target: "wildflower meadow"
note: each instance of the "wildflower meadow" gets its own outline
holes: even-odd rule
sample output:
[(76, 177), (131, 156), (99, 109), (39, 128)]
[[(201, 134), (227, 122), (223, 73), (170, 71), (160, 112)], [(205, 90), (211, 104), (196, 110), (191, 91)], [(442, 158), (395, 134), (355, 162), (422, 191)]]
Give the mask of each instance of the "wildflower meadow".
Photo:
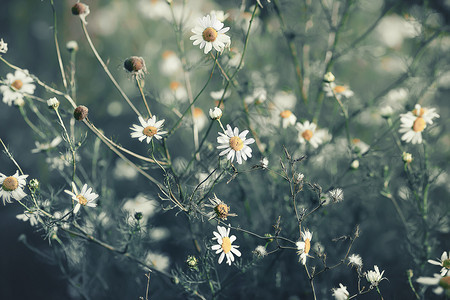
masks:
[(337, 299), (450, 299), (450, 151), (449, 116), (450, 104), (450, 1), (336, 0), (107, 0), (93, 1), (18, 0), (1, 2), (0, 16), (0, 299)]

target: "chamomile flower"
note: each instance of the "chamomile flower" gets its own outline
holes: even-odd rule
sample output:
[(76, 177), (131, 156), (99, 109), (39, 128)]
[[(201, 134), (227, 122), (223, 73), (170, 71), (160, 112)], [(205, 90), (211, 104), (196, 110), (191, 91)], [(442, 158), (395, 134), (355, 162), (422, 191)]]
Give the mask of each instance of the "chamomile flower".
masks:
[(205, 204), (206, 207), (211, 207), (212, 211), (207, 214), (207, 218), (208, 216), (210, 221), (212, 218), (216, 217), (222, 220), (227, 220), (227, 217), (232, 216), (237, 216), (237, 215), (233, 213), (229, 213), (230, 209), (231, 208), (227, 205), (214, 194), (214, 198), (210, 199), (209, 200), (211, 204)]
[(348, 257), (348, 265), (349, 265), (353, 266), (357, 268), (361, 268), (363, 264), (362, 259), (358, 254), (353, 254)]
[(441, 294), (446, 290), (447, 292), (450, 291), (450, 276), (442, 276), (439, 274), (434, 274), (433, 277), (420, 277), (415, 281), (421, 284), (426, 285), (436, 286), (437, 287), (432, 290), (436, 294)]
[(242, 160), (246, 160), (252, 156), (252, 149), (248, 146), (256, 141), (252, 138), (247, 139), (246, 136), (249, 131), (245, 130), (239, 134), (239, 130), (236, 126), (233, 131), (231, 126), (227, 124), (227, 129), (224, 134), (219, 132), (219, 137), (217, 137), (217, 142), (222, 145), (217, 146), (217, 149), (225, 149), (219, 153), (219, 157), (227, 154), (227, 159), (233, 162), (235, 156), (238, 163), (242, 165)]
[(296, 124), (297, 118), (290, 110), (284, 110), (280, 112), (279, 115), (281, 119), (281, 123), (283, 128), (287, 128), (289, 126), (293, 126)]
[(178, 73), (182, 71), (182, 64), (180, 59), (176, 54), (175, 52), (168, 50), (167, 50), (162, 53), (162, 58), (161, 62), (159, 66), (161, 73), (166, 76), (170, 76)]
[(314, 148), (316, 148), (321, 144), (325, 141), (324, 140), (328, 138), (328, 130), (324, 129), (317, 130), (317, 125), (314, 123), (307, 121), (303, 123), (296, 122), (296, 130), (297, 128), (299, 135), (298, 133), (299, 142), (302, 144), (310, 143)]
[(231, 266), (231, 263), (235, 260), (234, 255), (241, 257), (241, 252), (236, 249), (240, 246), (234, 245), (231, 244), (236, 240), (236, 236), (232, 235), (230, 238), (229, 234), (231, 229), (221, 226), (217, 226), (218, 232), (213, 231), (214, 236), (213, 240), (217, 240), (218, 244), (211, 247), (212, 250), (216, 251), (216, 254), (220, 254), (218, 261), (220, 265), (226, 256), (227, 260), (226, 263)]
[(296, 242), (297, 250), (298, 250), (297, 254), (299, 255), (299, 261), (304, 265), (306, 264), (306, 260), (309, 255), (309, 253), (311, 246), (312, 233), (307, 229), (303, 232), (301, 232), (301, 238), (304, 240)]
[(6, 202), (12, 203), (11, 197), (16, 200), (20, 200), (24, 198), (26, 194), (23, 190), (26, 184), (26, 179), (29, 175), (20, 175), (17, 170), (13, 176), (7, 176), (1, 173), (0, 174), (0, 198), (3, 198), (3, 203), (5, 206)]
[(384, 273), (384, 271), (383, 271), (380, 273), (378, 266), (377, 267), (375, 264), (373, 272), (372, 270), (369, 270), (366, 274), (366, 278), (369, 283), (371, 283), (371, 286), (378, 286), (379, 282), (387, 278), (383, 277), (382, 277)]
[(27, 70), (16, 70), (14, 74), (10, 73), (6, 74), (6, 79), (3, 83), (5, 84), (0, 87), (0, 91), (3, 95), (3, 102), (9, 105), (13, 104), (16, 99), (22, 98), (28, 94), (33, 94), (36, 86), (32, 84), (33, 80), (29, 75)]
[(336, 85), (334, 82), (324, 83), (324, 91), (326, 92), (326, 96), (329, 97), (335, 97), (340, 100), (342, 97), (349, 98), (353, 96), (354, 92), (350, 90), (348, 86), (342, 85)]
[(426, 128), (427, 124), (433, 124), (433, 119), (441, 117), (436, 113), (436, 108), (423, 108), (417, 103), (414, 110), (405, 114), (400, 114), (401, 127), (400, 125), (399, 133), (404, 133), (400, 139), (408, 143), (410, 142), (413, 144), (418, 144), (422, 143), (422, 131)]
[(165, 120), (156, 121), (156, 115), (152, 115), (154, 116), (146, 121), (141, 117), (138, 118), (141, 126), (134, 124), (130, 129), (134, 132), (130, 133), (132, 138), (138, 138), (141, 142), (146, 139), (147, 143), (151, 143), (150, 142), (154, 136), (157, 140), (161, 139), (163, 135), (167, 133), (167, 131), (161, 131), (162, 126)]
[(75, 184), (72, 181), (72, 186), (73, 192), (69, 190), (65, 190), (63, 191), (71, 196), (72, 196), (72, 200), (76, 201), (77, 203), (74, 208), (74, 215), (78, 212), (81, 207), (81, 205), (91, 207), (95, 207), (98, 205), (97, 204), (93, 202), (98, 198), (98, 194), (92, 192), (92, 188), (88, 188), (88, 184), (84, 184), (82, 188), (80, 193), (78, 193), (78, 190)]
[(200, 45), (200, 49), (204, 49), (205, 54), (209, 53), (213, 48), (219, 52), (223, 52), (224, 48), (229, 47), (231, 43), (230, 37), (225, 34), (230, 28), (228, 27), (224, 27), (224, 24), (217, 19), (215, 13), (210, 14), (212, 15), (207, 15), (199, 19), (198, 22), (199, 26), (197, 26), (191, 30), (195, 34), (189, 38), (194, 41), (193, 45)]
[(38, 225), (39, 221), (39, 214), (37, 211), (33, 211), (29, 210), (31, 211), (25, 211), (23, 212), (25, 213), (16, 215), (16, 218), (25, 222), (29, 221), (31, 226), (34, 226)]
[(347, 291), (347, 287), (343, 285), (340, 282), (339, 286), (341, 287), (337, 288), (333, 288), (332, 290), (333, 294), (332, 294), (335, 298), (337, 300), (347, 300), (349, 297), (349, 292)]
[(442, 268), (440, 272), (441, 276), (443, 276), (450, 275), (450, 252), (445, 252), (445, 250), (442, 254), (440, 259), (438, 260), (428, 260), (428, 263), (435, 265), (442, 266)]

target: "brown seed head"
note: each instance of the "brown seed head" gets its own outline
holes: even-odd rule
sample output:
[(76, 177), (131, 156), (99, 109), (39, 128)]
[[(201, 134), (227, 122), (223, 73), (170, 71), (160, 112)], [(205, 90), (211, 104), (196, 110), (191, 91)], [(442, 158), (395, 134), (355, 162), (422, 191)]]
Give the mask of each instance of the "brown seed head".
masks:
[(129, 58), (127, 58), (124, 62), (124, 67), (128, 72), (132, 72), (133, 73), (141, 71), (145, 71), (145, 63), (142, 57), (133, 56)]
[(72, 8), (71, 10), (73, 15), (81, 15), (87, 12), (87, 6), (85, 4), (81, 3), (76, 3)]
[(85, 119), (87, 117), (88, 113), (88, 108), (82, 105), (80, 106), (78, 106), (74, 111), (74, 117), (76, 120), (81, 121)]

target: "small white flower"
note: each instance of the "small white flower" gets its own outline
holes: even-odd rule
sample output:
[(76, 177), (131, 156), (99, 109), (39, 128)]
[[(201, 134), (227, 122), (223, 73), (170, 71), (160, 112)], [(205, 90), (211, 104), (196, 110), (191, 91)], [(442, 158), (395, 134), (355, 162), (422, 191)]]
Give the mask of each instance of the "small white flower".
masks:
[(329, 195), (333, 202), (336, 203), (343, 201), (344, 197), (344, 193), (342, 189), (341, 188), (337, 188), (328, 192)]
[(155, 215), (155, 214), (159, 209), (159, 205), (157, 201), (149, 198), (144, 194), (140, 193), (135, 198), (127, 200), (123, 205), (123, 209), (128, 212), (132, 216), (138, 212), (142, 214), (142, 221), (144, 225), (147, 223), (148, 219)]
[(210, 92), (210, 95), (213, 100), (221, 100), (223, 95), (224, 100), (225, 99), (227, 98), (231, 95), (231, 91), (229, 90), (226, 91), (224, 96), (224, 89), (222, 89), (218, 91), (214, 91)]
[(163, 135), (167, 133), (167, 131), (160, 131), (165, 120), (156, 121), (156, 115), (152, 115), (154, 116), (146, 121), (141, 117), (138, 118), (141, 126), (134, 124), (130, 129), (134, 132), (130, 133), (132, 138), (138, 138), (141, 142), (146, 139), (147, 143), (151, 143), (150, 142), (154, 136), (157, 140), (161, 139)]
[(22, 214), (20, 214), (16, 215), (16, 218), (25, 222), (29, 221), (31, 226), (35, 226), (38, 225), (39, 221), (39, 216), (38, 212), (30, 211), (26, 211)]
[(378, 286), (379, 282), (384, 279), (387, 279), (384, 277), (382, 277), (384, 273), (384, 271), (383, 271), (380, 273), (378, 266), (375, 265), (374, 267), (374, 271), (371, 270), (366, 273), (366, 278), (369, 283), (371, 283), (371, 286)]
[(443, 294), (444, 290), (449, 290), (450, 288), (450, 276), (442, 276), (439, 274), (434, 274), (433, 277), (420, 277), (415, 281), (421, 284), (426, 285), (437, 286), (433, 290), (434, 293), (440, 295), (438, 294)]
[(62, 139), (59, 135), (50, 142), (51, 143), (41, 143), (36, 141), (35, 144), (36, 148), (31, 150), (31, 153), (39, 153), (39, 152), (55, 148), (57, 146), (61, 143)]
[(256, 104), (260, 104), (266, 101), (267, 99), (267, 92), (265, 88), (261, 87), (256, 87), (251, 95), (245, 97), (244, 100), (247, 105), (254, 103)]
[(329, 97), (335, 97), (340, 100), (343, 96), (346, 98), (351, 98), (354, 94), (354, 92), (350, 90), (348, 86), (341, 85), (337, 85), (333, 82), (329, 82), (331, 83), (325, 83), (324, 86), (324, 91), (326, 92), (326, 96)]
[(227, 220), (227, 217), (232, 216), (237, 216), (237, 215), (233, 213), (229, 213), (230, 209), (231, 208), (227, 205), (214, 194), (214, 198), (210, 199), (209, 200), (211, 204), (205, 204), (206, 207), (211, 207), (212, 211), (207, 214), (207, 216), (210, 220), (216, 217), (222, 220)]
[(195, 107), (193, 110), (193, 120), (198, 130), (198, 131), (202, 131), (206, 126), (208, 123), (208, 119), (202, 109), (198, 107)]
[(215, 108), (209, 110), (209, 115), (212, 120), (216, 120), (220, 119), (222, 115), (222, 111), (219, 107), (215, 107)]
[(219, 137), (217, 137), (217, 142), (222, 145), (217, 146), (217, 149), (225, 149), (218, 154), (221, 156), (227, 154), (227, 159), (233, 162), (235, 156), (238, 163), (242, 165), (242, 160), (247, 160), (247, 158), (252, 157), (252, 149), (248, 146), (256, 141), (252, 138), (246, 139), (246, 136), (249, 131), (245, 130), (239, 134), (239, 130), (236, 126), (232, 131), (231, 125), (227, 125), (227, 129), (224, 134), (219, 132)]
[(224, 48), (231, 46), (231, 41), (230, 37), (225, 34), (230, 28), (228, 27), (224, 27), (223, 23), (219, 21), (214, 13), (210, 15), (206, 15), (198, 20), (199, 26), (197, 26), (191, 30), (195, 34), (189, 38), (194, 41), (193, 45), (200, 45), (200, 49), (204, 49), (205, 54), (209, 53), (213, 48), (219, 52), (223, 52)]
[(384, 118), (388, 118), (391, 117), (394, 111), (392, 107), (388, 105), (384, 105), (386, 106), (382, 106), (379, 110), (380, 115)]
[(441, 276), (446, 276), (450, 275), (450, 252), (448, 252), (444, 251), (442, 254), (440, 259), (436, 261), (437, 260), (428, 260), (428, 263), (435, 265), (442, 266), (442, 268), (440, 272)]
[(411, 163), (413, 159), (412, 155), (411, 153), (403, 152), (402, 155), (402, 160), (407, 163)]
[(340, 282), (339, 286), (341, 287), (337, 288), (333, 288), (332, 290), (333, 294), (332, 294), (335, 298), (335, 300), (347, 300), (349, 297), (349, 292), (347, 291), (347, 287), (343, 285)]
[(311, 246), (312, 233), (307, 229), (303, 232), (301, 232), (301, 236), (303, 240), (304, 241), (297, 241), (296, 243), (297, 249), (297, 253), (299, 256), (299, 261), (304, 265), (306, 264), (306, 260), (309, 255), (309, 253)]
[(257, 257), (262, 258), (266, 256), (267, 256), (267, 251), (265, 246), (259, 245), (258, 245), (253, 252)]
[(3, 203), (5, 206), (6, 202), (11, 203), (13, 202), (10, 199), (11, 197), (16, 200), (19, 201), (24, 198), (27, 194), (23, 190), (26, 184), (26, 179), (29, 175), (19, 175), (17, 170), (13, 176), (7, 176), (1, 173), (0, 174), (0, 198), (3, 198)]
[(16, 70), (14, 74), (10, 73), (6, 74), (7, 78), (4, 82), (5, 85), (0, 86), (0, 91), (3, 95), (3, 102), (10, 105), (18, 98), (22, 98), (28, 94), (30, 95), (33, 94), (36, 87), (33, 83), (32, 85), (33, 79), (29, 75), (27, 70)]
[(148, 252), (145, 259), (145, 263), (150, 266), (159, 271), (163, 272), (167, 271), (170, 265), (170, 261), (169, 257), (163, 254), (161, 254), (153, 252)]
[(401, 124), (400, 126), (399, 133), (404, 133), (400, 139), (408, 143), (410, 142), (413, 144), (418, 144), (422, 143), (422, 131), (426, 128), (427, 124), (433, 124), (433, 119), (441, 117), (436, 113), (436, 108), (427, 109), (429, 108), (423, 108), (417, 103), (414, 110), (405, 114), (401, 114), (400, 117)]
[(6, 53), (8, 50), (7, 42), (6, 44), (3, 39), (3, 37), (0, 41), (0, 53)]
[(98, 198), (98, 194), (92, 192), (92, 188), (88, 188), (88, 184), (84, 184), (82, 188), (80, 193), (78, 193), (78, 190), (75, 184), (72, 181), (72, 188), (74, 192), (73, 192), (69, 190), (64, 190), (64, 192), (68, 194), (73, 198), (71, 199), (77, 202), (77, 203), (74, 208), (74, 214), (76, 214), (79, 210), (81, 206), (81, 205), (91, 207), (95, 207), (98, 205), (97, 204), (93, 202)]
[(268, 167), (269, 161), (267, 157), (263, 157), (260, 161), (260, 165), (263, 169), (267, 169)]
[(78, 51), (79, 47), (77, 42), (73, 40), (72, 40), (66, 43), (66, 49), (70, 52), (74, 52)]
[(150, 1), (146, 0), (140, 0), (137, 4), (137, 8), (143, 15), (145, 17), (156, 20), (158, 19), (162, 19), (171, 20), (171, 12), (170, 7), (166, 1), (162, 0), (154, 0)]
[(54, 109), (58, 108), (60, 103), (57, 98), (53, 97), (47, 100), (47, 106), (51, 108), (55, 108)]
[(363, 262), (362, 263), (362, 258), (357, 254), (353, 254), (348, 257), (349, 264), (348, 262), (348, 264), (357, 268), (362, 268)]
[(370, 146), (358, 138), (353, 138), (351, 141), (351, 146), (354, 152), (357, 153), (363, 154), (367, 152), (370, 148)]
[[(182, 70), (182, 64), (180, 59), (176, 54), (175, 52), (168, 50), (167, 50), (162, 53), (162, 58), (161, 62), (159, 66), (160, 70), (163, 75), (168, 76), (174, 75), (181, 72)], [(147, 2), (149, 1), (144, 1)]]
[(323, 129), (317, 130), (317, 125), (314, 123), (307, 121), (306, 120), (303, 124), (298, 122), (296, 124), (296, 129), (297, 129), (299, 134), (298, 135), (299, 141), (301, 144), (310, 143), (315, 149), (327, 139), (329, 135), (327, 130)]
[(236, 240), (236, 235), (229, 236), (230, 229), (222, 226), (217, 226), (218, 232), (213, 231), (214, 236), (213, 240), (217, 240), (218, 244), (211, 247), (212, 250), (216, 251), (216, 254), (220, 254), (218, 261), (220, 265), (226, 256), (227, 259), (226, 263), (231, 266), (231, 263), (235, 260), (234, 255), (241, 257), (241, 252), (237, 249), (239, 246), (231, 244)]
[(284, 110), (279, 113), (279, 115), (281, 119), (282, 126), (283, 128), (287, 128), (289, 126), (293, 126), (296, 124), (297, 118), (290, 110)]

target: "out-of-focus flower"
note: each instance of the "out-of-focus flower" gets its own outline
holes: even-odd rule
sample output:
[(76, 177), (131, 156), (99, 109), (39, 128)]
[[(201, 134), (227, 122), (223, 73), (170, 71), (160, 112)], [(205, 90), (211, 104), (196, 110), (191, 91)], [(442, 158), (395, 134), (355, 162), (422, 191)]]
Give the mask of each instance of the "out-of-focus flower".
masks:
[(204, 49), (205, 54), (209, 53), (213, 48), (219, 52), (223, 52), (224, 48), (231, 46), (231, 41), (230, 37), (225, 34), (230, 28), (228, 27), (224, 27), (223, 23), (219, 21), (214, 13), (210, 15), (206, 15), (198, 20), (199, 26), (197, 26), (191, 30), (195, 34), (189, 38), (194, 41), (193, 45), (200, 45), (200, 49)]
[(232, 216), (237, 216), (236, 214), (228, 212), (230, 211), (230, 207), (227, 205), (214, 194), (214, 197), (209, 199), (209, 200), (211, 204), (205, 204), (206, 207), (208, 207), (212, 208), (212, 211), (207, 214), (207, 216), (210, 220), (216, 217), (222, 220), (227, 220), (227, 217)]
[(90, 14), (89, 6), (83, 3), (79, 2), (73, 6), (71, 10), (73, 15), (77, 15), (86, 26), (87, 24), (86, 17)]
[(324, 78), (323, 78), (325, 82), (333, 82), (335, 80), (335, 76), (330, 72), (327, 72), (324, 76)]
[(138, 174), (138, 173), (135, 168), (134, 168), (129, 164), (123, 160), (122, 159), (118, 159), (113, 170), (113, 174), (115, 178), (119, 180), (123, 179), (132, 180), (136, 178)]
[(145, 263), (151, 267), (159, 271), (164, 272), (168, 269), (170, 265), (170, 261), (169, 257), (163, 254), (158, 253), (154, 252), (148, 252), (145, 259)]
[(379, 111), (379, 112), (381, 116), (381, 117), (386, 118), (386, 119), (391, 117), (394, 111), (392, 107), (388, 105), (381, 107)]
[(283, 128), (287, 128), (289, 126), (293, 126), (296, 124), (297, 118), (290, 110), (285, 110), (281, 112), (280, 113), (279, 115), (281, 119), (281, 123)]
[(303, 123), (296, 122), (296, 128), (298, 131), (298, 138), (300, 143), (303, 144), (309, 143), (315, 148), (316, 148), (325, 141), (328, 137), (328, 131), (325, 129), (317, 130), (317, 125), (314, 123), (307, 121)]
[(329, 97), (335, 97), (340, 100), (343, 95), (345, 98), (349, 98), (354, 95), (354, 91), (350, 90), (348, 86), (342, 85), (337, 85), (333, 82), (329, 82), (331, 83), (325, 83), (324, 86), (324, 91), (326, 92), (326, 96)]
[(353, 160), (350, 165), (351, 169), (355, 170), (359, 168), (359, 160)]
[(443, 276), (450, 275), (450, 252), (448, 252), (444, 251), (442, 254), (440, 259), (438, 260), (428, 260), (428, 263), (435, 265), (442, 266), (442, 268), (440, 272), (440, 275)]
[(40, 153), (38, 152), (49, 150), (54, 148), (60, 144), (62, 140), (61, 136), (57, 136), (49, 143), (41, 143), (36, 141), (35, 144), (36, 148), (31, 150), (31, 153)]
[(333, 202), (336, 203), (343, 201), (344, 197), (344, 193), (342, 189), (341, 188), (337, 188), (328, 192), (328, 194)]
[(6, 53), (8, 50), (7, 42), (6, 44), (3, 39), (4, 38), (0, 39), (0, 53)]
[(188, 100), (188, 96), (186, 88), (179, 82), (177, 81), (173, 81), (169, 83), (169, 88), (167, 88), (162, 91), (161, 100), (163, 103), (167, 105), (167, 104), (176, 106), (187, 101)]
[(244, 99), (244, 100), (246, 104), (250, 104), (254, 103), (256, 104), (260, 104), (266, 101), (267, 97), (267, 92), (265, 88), (261, 87), (258, 87), (254, 89), (252, 95), (246, 96)]
[(434, 293), (440, 295), (438, 294), (442, 294), (445, 291), (450, 291), (450, 276), (442, 276), (439, 274), (434, 274), (433, 277), (420, 277), (415, 281), (417, 282), (424, 285), (436, 286), (433, 290)]
[(264, 169), (268, 168), (269, 161), (267, 157), (263, 157), (260, 161), (260, 166)]
[(171, 13), (170, 8), (168, 4), (165, 0), (151, 0), (153, 1), (145, 0), (140, 0), (137, 4), (137, 6), (138, 10), (142, 13), (144, 17), (151, 19), (157, 20), (158, 19), (162, 19), (171, 20)]
[(162, 139), (162, 135), (166, 134), (168, 131), (161, 131), (162, 126), (165, 120), (156, 121), (156, 115), (152, 115), (154, 116), (146, 121), (141, 117), (138, 118), (141, 126), (135, 124), (129, 128), (133, 131), (130, 137), (139, 139), (142, 143), (146, 138), (147, 143), (151, 143), (150, 142), (154, 136), (157, 140)]
[(157, 201), (152, 199), (147, 198), (144, 194), (138, 194), (135, 198), (127, 200), (123, 205), (123, 209), (131, 215), (133, 215), (138, 212), (142, 214), (142, 220), (145, 225), (147, 220), (155, 214), (159, 210), (159, 205)]
[(0, 174), (0, 198), (3, 198), (3, 203), (5, 206), (6, 202), (12, 203), (11, 197), (16, 200), (19, 201), (24, 198), (27, 194), (23, 190), (26, 184), (26, 179), (29, 175), (20, 175), (17, 170), (13, 176), (7, 176), (1, 173)]
[(411, 153), (403, 152), (402, 155), (402, 160), (406, 163), (411, 163), (413, 159), (412, 155)]
[(29, 221), (31, 226), (35, 226), (38, 225), (39, 221), (39, 213), (34, 211), (26, 211), (22, 214), (20, 214), (16, 215), (16, 218), (25, 222)]
[(193, 119), (199, 131), (203, 130), (208, 123), (208, 119), (202, 109), (198, 107), (195, 107), (193, 111)]
[(229, 13), (225, 13), (225, 12), (221, 10), (217, 11), (216, 10), (212, 10), (210, 13), (210, 15), (211, 15), (215, 14), (218, 21), (223, 22), (229, 17)]
[(75, 184), (75, 183), (72, 182), (72, 188), (74, 192), (73, 192), (69, 190), (64, 190), (64, 192), (68, 194), (73, 198), (71, 199), (77, 202), (77, 203), (74, 208), (74, 215), (78, 212), (81, 207), (82, 206), (95, 207), (98, 205), (97, 204), (93, 202), (98, 198), (98, 194), (92, 192), (92, 188), (88, 187), (88, 185), (84, 184), (82, 188), (80, 193), (78, 193), (78, 190)]
[(353, 138), (351, 141), (352, 147), (355, 153), (363, 154), (367, 152), (370, 148), (370, 146), (361, 140), (357, 138)]
[(241, 252), (236, 249), (240, 247), (232, 244), (236, 239), (236, 235), (229, 236), (230, 229), (222, 226), (217, 226), (218, 232), (213, 231), (214, 236), (213, 240), (217, 240), (217, 245), (214, 245), (210, 248), (216, 252), (216, 254), (220, 254), (218, 261), (220, 265), (226, 256), (227, 259), (226, 263), (231, 266), (231, 263), (235, 260), (234, 255), (241, 257)]
[(224, 89), (222, 89), (218, 91), (214, 91), (210, 92), (210, 95), (213, 100), (221, 100), (222, 96), (223, 96), (224, 99), (226, 99), (231, 95), (231, 91), (228, 89), (225, 93), (225, 95), (223, 95), (224, 91)]
[(259, 245), (258, 245), (253, 252), (253, 254), (260, 258), (262, 258), (266, 256), (267, 256), (267, 251), (265, 246)]
[(433, 119), (441, 117), (436, 113), (436, 108), (423, 108), (417, 103), (414, 110), (405, 114), (400, 114), (401, 128), (399, 129), (399, 133), (404, 133), (400, 139), (408, 143), (410, 142), (413, 144), (422, 143), (422, 131), (426, 128), (427, 124), (433, 124)]
[(369, 283), (371, 283), (371, 286), (378, 286), (379, 282), (387, 278), (383, 277), (382, 277), (384, 273), (384, 271), (383, 271), (380, 273), (378, 266), (377, 267), (375, 264), (373, 272), (372, 270), (369, 270), (366, 274), (366, 278)]
[(0, 91), (3, 95), (3, 102), (10, 105), (17, 99), (22, 98), (28, 94), (30, 95), (33, 94), (36, 87), (33, 83), (32, 85), (33, 79), (29, 75), (28, 70), (16, 70), (14, 74), (10, 73), (6, 74), (6, 79), (3, 83), (5, 84), (0, 87)]
[(217, 149), (225, 149), (219, 153), (219, 157), (227, 154), (227, 159), (233, 162), (235, 156), (238, 163), (242, 165), (242, 160), (246, 160), (252, 156), (252, 149), (248, 146), (256, 141), (252, 138), (247, 139), (246, 136), (249, 131), (245, 130), (239, 134), (239, 130), (236, 126), (233, 131), (231, 127), (229, 124), (224, 134), (219, 132), (219, 137), (217, 137), (217, 142), (222, 145), (217, 146)]
[(301, 237), (303, 241), (300, 241), (296, 242), (297, 249), (297, 253), (299, 256), (299, 261), (304, 265), (306, 264), (306, 260), (309, 255), (309, 253), (311, 246), (312, 233), (307, 229), (303, 232), (301, 232)]
[(66, 49), (70, 52), (75, 52), (79, 50), (79, 47), (77, 42), (73, 40), (72, 40), (66, 43)]
[(339, 283), (340, 288), (333, 288), (332, 290), (333, 294), (332, 294), (335, 298), (335, 300), (347, 300), (349, 297), (349, 292), (347, 291), (347, 287)]
[(379, 36), (382, 42), (389, 47), (393, 48), (397, 48), (401, 46), (405, 38), (411, 38), (415, 37), (419, 35), (421, 31), (421, 27), (420, 23), (411, 18), (407, 20), (401, 16), (395, 14), (391, 14), (391, 15), (384, 17), (378, 25), (376, 29), (376, 32)]
[(174, 51), (167, 50), (163, 52), (162, 56), (162, 60), (160, 63), (159, 67), (162, 74), (166, 76), (170, 76), (179, 73), (182, 69), (182, 65), (181, 61)]

